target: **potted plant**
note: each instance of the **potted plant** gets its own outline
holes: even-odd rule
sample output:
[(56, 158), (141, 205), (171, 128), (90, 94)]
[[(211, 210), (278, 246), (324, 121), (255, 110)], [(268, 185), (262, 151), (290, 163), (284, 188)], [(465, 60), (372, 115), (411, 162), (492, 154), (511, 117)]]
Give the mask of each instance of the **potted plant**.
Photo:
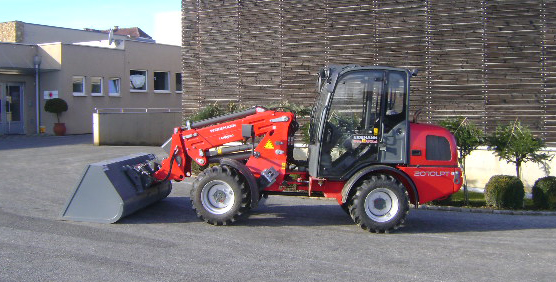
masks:
[(54, 124), (53, 130), (56, 136), (61, 136), (65, 135), (66, 130), (65, 123), (61, 123), (60, 120), (60, 114), (68, 110), (68, 106), (65, 100), (64, 100), (60, 98), (52, 98), (54, 99), (50, 99), (45, 102), (44, 109), (46, 112), (55, 113), (57, 117), (57, 123)]

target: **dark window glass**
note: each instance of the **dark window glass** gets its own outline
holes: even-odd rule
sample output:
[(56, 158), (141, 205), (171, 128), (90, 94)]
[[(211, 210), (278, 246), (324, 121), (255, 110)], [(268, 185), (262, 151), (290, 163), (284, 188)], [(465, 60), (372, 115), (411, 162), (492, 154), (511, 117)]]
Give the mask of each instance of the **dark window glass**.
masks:
[(429, 160), (447, 161), (451, 160), (451, 153), (449, 141), (445, 137), (430, 135), (426, 136), (426, 159)]
[(181, 73), (177, 73), (175, 74), (176, 84), (176, 92), (182, 92), (182, 75)]
[(168, 72), (154, 72), (154, 90), (157, 91), (169, 91), (169, 76)]

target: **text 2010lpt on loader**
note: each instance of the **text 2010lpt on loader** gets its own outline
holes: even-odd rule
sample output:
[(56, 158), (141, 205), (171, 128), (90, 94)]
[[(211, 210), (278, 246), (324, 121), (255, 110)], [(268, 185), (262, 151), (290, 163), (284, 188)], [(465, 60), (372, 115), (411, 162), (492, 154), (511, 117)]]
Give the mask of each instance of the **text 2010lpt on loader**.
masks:
[[(410, 201), (414, 205), (445, 197), (459, 190), (462, 184), (461, 170), (458, 166), (456, 140), (447, 129), (432, 125), (409, 122), (409, 95), (411, 71), (398, 68), (348, 65), (324, 67), (319, 73), (317, 86), (319, 95), (314, 105), (310, 123), (310, 138), (307, 162), (293, 159), (293, 138), (298, 126), (294, 113), (257, 107), (251, 109), (198, 122), (187, 122), (185, 127), (175, 128), (168, 151), (170, 155), (159, 164), (154, 163), (151, 155), (135, 156), (91, 165), (66, 206), (62, 216), (67, 219), (112, 222), (138, 209), (167, 196), (170, 190), (169, 180), (180, 181), (191, 176), (191, 166), (194, 161), (205, 169), (195, 179), (191, 193), (192, 206), (199, 218), (213, 225), (231, 224), (256, 207), (261, 197), (273, 194), (301, 194), (334, 198), (361, 228), (374, 232), (387, 232), (401, 226), (408, 212)], [(235, 141), (245, 141), (234, 146), (222, 146)], [(100, 216), (102, 209), (111, 210)]]

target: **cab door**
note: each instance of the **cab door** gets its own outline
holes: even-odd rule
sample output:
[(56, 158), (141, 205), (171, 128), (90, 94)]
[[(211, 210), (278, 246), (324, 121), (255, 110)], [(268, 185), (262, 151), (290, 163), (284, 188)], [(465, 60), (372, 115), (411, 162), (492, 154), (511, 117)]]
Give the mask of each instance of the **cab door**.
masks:
[(328, 112), (324, 118), (325, 122), (323, 126), (322, 137), (319, 159), (319, 177), (340, 178), (359, 165), (368, 162), (378, 162), (378, 143), (380, 136), (381, 115), (384, 92), (385, 74), (383, 70), (371, 70), (358, 70), (346, 73), (339, 78), (329, 102)]
[(386, 73), (385, 92), (383, 106), (384, 104), (382, 123), (380, 127), (381, 131), (379, 143), (379, 155), (380, 163), (391, 164), (407, 164), (408, 160), (409, 120), (408, 122), (408, 109), (409, 99), (408, 95), (409, 87), (409, 74), (404, 71), (397, 71), (391, 70)]

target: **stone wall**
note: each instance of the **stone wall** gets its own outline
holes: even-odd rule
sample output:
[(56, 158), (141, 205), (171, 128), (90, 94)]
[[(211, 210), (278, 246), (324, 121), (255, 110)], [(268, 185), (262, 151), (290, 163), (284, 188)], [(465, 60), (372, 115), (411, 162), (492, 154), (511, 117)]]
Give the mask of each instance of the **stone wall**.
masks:
[(21, 22), (15, 21), (11, 21), (13, 22), (6, 22), (0, 23), (0, 42), (4, 42), (21, 43), (23, 40), (23, 25)]

